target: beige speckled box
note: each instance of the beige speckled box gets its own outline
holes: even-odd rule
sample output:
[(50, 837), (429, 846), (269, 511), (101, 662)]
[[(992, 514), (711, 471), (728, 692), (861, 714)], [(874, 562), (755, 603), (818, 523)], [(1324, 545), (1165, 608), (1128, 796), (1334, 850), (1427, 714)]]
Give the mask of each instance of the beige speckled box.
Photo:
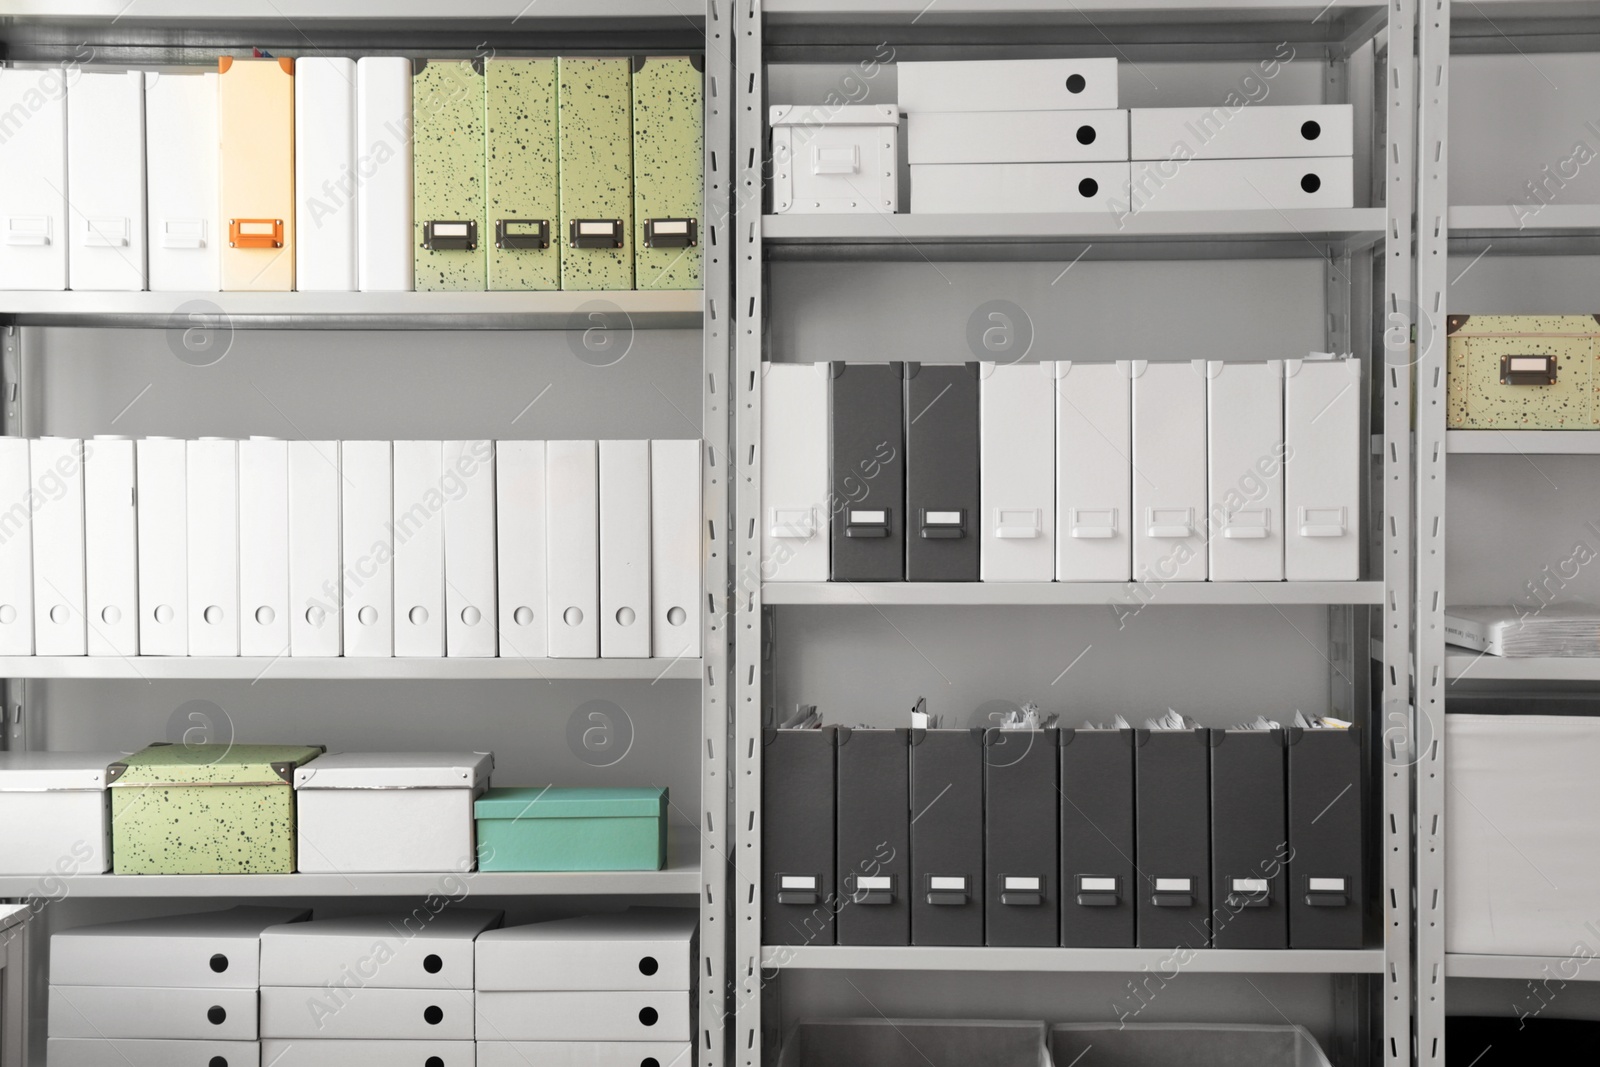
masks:
[(1453, 429), (1595, 429), (1600, 426), (1600, 404), (1595, 394), (1600, 385), (1596, 364), (1600, 354), (1600, 323), (1595, 315), (1454, 315), (1447, 319), (1448, 348), (1447, 425)]
[(296, 868), (296, 821), (292, 783), (295, 770), (324, 752), (321, 746), (296, 746), (156, 743), (111, 767), (113, 868), (116, 874), (192, 874), (293, 873)]
[(487, 287), (485, 216), (485, 78), (480, 64), (464, 60), (417, 60), (413, 76), (414, 262), (416, 291), (481, 291)]
[(634, 288), (631, 58), (560, 57), (558, 61), (559, 89), (560, 227), (562, 288), (568, 290), (626, 290)]
[(486, 150), (488, 213), (488, 288), (492, 290), (553, 290), (561, 288), (561, 249), (554, 232), (559, 218), (557, 90), (557, 62), (554, 58), (488, 58), (485, 63), (486, 91)]
[(704, 182), (703, 131), (703, 62), (697, 57), (671, 56), (636, 58), (632, 77), (633, 109), (635, 284), (636, 289), (680, 290), (701, 288), (701, 222)]

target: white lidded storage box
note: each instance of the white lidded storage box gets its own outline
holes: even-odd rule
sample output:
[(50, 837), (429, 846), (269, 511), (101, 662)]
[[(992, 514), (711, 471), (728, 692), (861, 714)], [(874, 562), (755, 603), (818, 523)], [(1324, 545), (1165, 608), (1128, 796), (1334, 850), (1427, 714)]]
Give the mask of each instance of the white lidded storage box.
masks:
[(1133, 109), (1130, 120), (1131, 157), (1138, 160), (1271, 158), (1286, 157), (1348, 156), (1353, 154), (1353, 107), (1348, 104), (1323, 105), (1210, 107)]
[(110, 868), (108, 767), (127, 756), (119, 752), (0, 752), (0, 875), (53, 874), (63, 876), (103, 873)]
[[(406, 1040), (402, 1039), (354, 1040), (302, 1040), (263, 1039), (262, 1044), (262, 1062), (270, 1067), (474, 1067), (475, 1047), (472, 1040)], [(519, 1067), (530, 1067), (541, 1062), (529, 1059)]]
[(226, 910), (89, 925), (55, 932), (50, 940), (49, 979), (53, 987), (148, 987), (190, 989), (240, 989), (250, 991), (252, 1007), (259, 980), (262, 931), (272, 926), (305, 921), (310, 915), (308, 908), (239, 906)]
[(770, 108), (773, 147), (772, 208), (774, 213), (895, 213), (898, 209), (898, 109), (892, 105), (791, 105)]
[(494, 761), (491, 753), (349, 753), (322, 757), (298, 769), (295, 778), (299, 871), (325, 873), (470, 871), (476, 859), (473, 801), (487, 789)]
[(1116, 109), (1118, 93), (1116, 57), (1096, 58), (909, 61), (897, 63), (899, 105), (905, 112), (932, 111), (1001, 111), (1091, 109)]
[(1270, 210), (1309, 208), (1350, 208), (1354, 206), (1353, 161), (1347, 157), (1256, 159), (1212, 159), (1141, 161), (1133, 162), (1129, 211)]
[(476, 940), (476, 987), (481, 991), (644, 990), (689, 990), (692, 986), (698, 911), (685, 908), (634, 908), (621, 913), (588, 916), (489, 930)]
[(689, 1042), (521, 1042), (490, 1040), (481, 1032), (476, 1048), (478, 1067), (636, 1067), (654, 1062), (659, 1067), (693, 1067), (693, 1045)]
[(87, 1038), (52, 1038), (48, 1041), (47, 1060), (49, 1067), (260, 1067), (260, 1045), (253, 1041)]
[(1600, 827), (1593, 815), (1600, 807), (1600, 778), (1593, 770), (1600, 753), (1600, 716), (1451, 713), (1445, 716), (1445, 758), (1450, 787), (1446, 792), (1446, 951), (1450, 953), (1527, 955), (1561, 957), (1600, 954)]

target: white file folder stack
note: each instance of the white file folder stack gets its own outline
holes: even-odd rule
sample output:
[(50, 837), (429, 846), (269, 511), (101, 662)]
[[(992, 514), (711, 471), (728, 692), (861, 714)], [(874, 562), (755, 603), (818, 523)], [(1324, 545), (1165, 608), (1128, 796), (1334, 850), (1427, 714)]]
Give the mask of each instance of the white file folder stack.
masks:
[(697, 440), (617, 441), (339, 441), (0, 438), (0, 655), (94, 656), (320, 657), (697, 658), (701, 655), (703, 526), (700, 520), (702, 444)]
[(277, 1067), (388, 1067), (395, 1064), (431, 1064), (437, 1067), (472, 1067), (474, 1060), (474, 937), (502, 922), (500, 911), (449, 910), (430, 915), (425, 909), (413, 913), (317, 920), (267, 928), (261, 937), (261, 1059)]
[(1348, 208), (1353, 206), (1353, 110), (1351, 105), (1264, 106), (1238, 102), (1223, 106), (1131, 110), (1130, 117), (1133, 170), (1129, 214), (1145, 210), (1264, 210), (1298, 208)]
[(478, 1067), (523, 1067), (528, 1064), (632, 1064), (688, 1065), (692, 1060), (691, 1005), (698, 915), (691, 909), (637, 908), (618, 914), (590, 916), (487, 931), (476, 942)]
[(911, 174), (911, 210), (916, 213), (950, 213), (1115, 211), (1126, 200), (1130, 174), (1128, 112), (1117, 108), (1117, 62), (1115, 58), (1079, 59), (899, 62), (899, 106), (908, 116), (908, 158)]
[(48, 1012), (48, 1061), (52, 1067), (100, 1067), (112, 1063), (148, 1067), (182, 1064), (258, 1064), (260, 1060), (259, 996), (262, 931), (278, 924), (302, 922), (310, 912), (291, 908), (237, 907), (226, 911), (112, 923), (60, 931), (51, 937)]

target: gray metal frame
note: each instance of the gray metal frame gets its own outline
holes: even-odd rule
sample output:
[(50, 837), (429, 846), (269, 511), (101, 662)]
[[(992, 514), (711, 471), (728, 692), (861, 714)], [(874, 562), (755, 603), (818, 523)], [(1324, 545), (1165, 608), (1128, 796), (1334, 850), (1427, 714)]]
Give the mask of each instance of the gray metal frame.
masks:
[[(658, 49), (657, 41), (702, 41), (706, 57), (704, 293), (609, 293), (634, 328), (701, 328), (703, 337), (702, 400), (705, 617), (701, 660), (668, 665), (591, 661), (578, 666), (545, 660), (415, 661), (331, 660), (266, 676), (342, 679), (395, 678), (699, 678), (701, 697), (700, 759), (702, 808), (694, 842), (680, 842), (663, 873), (485, 877), (484, 892), (512, 896), (698, 897), (700, 915), (695, 1063), (700, 1067), (720, 1067), (728, 1054), (729, 786), (727, 760), (730, 639), (734, 608), (729, 598), (729, 382), (731, 312), (732, 0), (708, 0), (693, 18), (673, 0), (558, 0), (531, 12), (523, 0), (474, 0), (465, 5), (412, 4), (400, 12), (376, 12), (370, 5), (315, 2), (312, 14), (242, 1), (224, 4), (162, 0), (136, 20), (94, 20), (75, 26), (47, 20), (13, 20), (4, 31), (10, 57), (48, 58), (93, 33), (101, 60), (159, 63), (172, 47), (204, 47), (210, 38), (232, 39), (231, 19), (280, 25), (286, 48), (309, 47), (313, 37), (363, 42), (362, 25), (319, 21), (335, 16), (373, 25), (364, 50), (370, 53), (379, 18), (424, 19), (464, 40), (495, 32), (526, 36), (547, 52), (613, 18), (626, 21), (620, 50)], [(233, 294), (212, 294), (221, 314), (236, 329), (570, 329), (586, 296), (569, 293), (493, 294)], [(3, 345), (0, 360), (4, 434), (28, 437), (37, 399), (27, 390), (24, 324), (167, 328), (173, 293), (43, 293), (0, 296)], [(73, 892), (86, 897), (391, 896), (427, 891), (423, 880), (392, 876), (300, 883), (291, 875), (226, 880), (201, 877), (93, 884), (86, 878)], [(44, 927), (31, 923), (9, 945), (0, 1066), (25, 1067), (29, 1048), (43, 1048), (27, 1028), (42, 1023), (43, 976), (28, 964)], [(86, 658), (68, 660), (0, 660), (0, 671), (10, 671), (0, 704), (0, 748), (26, 749), (39, 742), (27, 711), (27, 678), (150, 676)], [(241, 678), (251, 661), (191, 659), (164, 661), (154, 667), (163, 678)], [(26, 893), (34, 879), (8, 879), (0, 890)], [(54, 17), (97, 14), (62, 4)], [(409, 55), (415, 46), (388, 46)]]
[[(1366, 705), (1374, 740), (1370, 780), (1380, 856), (1382, 949), (1342, 955), (1262, 952), (1203, 953), (1202, 971), (1330, 973), (1340, 1038), (1332, 1052), (1340, 1064), (1412, 1063), (1412, 766), (1414, 758), (1411, 682), (1406, 667), (1412, 648), (1411, 518), (1413, 502), (1411, 449), (1414, 161), (1416, 120), (1416, 0), (1386, 0), (1367, 9), (1339, 9), (1313, 32), (1299, 21), (1298, 33), (1317, 37), (1308, 53), (1328, 60), (1327, 99), (1347, 99), (1347, 58), (1362, 41), (1384, 34), (1373, 156), (1383, 207), (1265, 228), (1238, 217), (1177, 216), (1126, 242), (1096, 245), (1095, 253), (1117, 258), (1176, 255), (1188, 258), (1305, 254), (1305, 245), (1328, 261), (1329, 344), (1365, 357), (1382, 420), (1367, 503), (1375, 533), (1365, 572), (1376, 576), (1369, 594), (1330, 608), (1330, 706), (1354, 710)], [(940, 949), (853, 950), (802, 948), (764, 954), (760, 940), (761, 734), (775, 620), (766, 604), (923, 603), (1075, 603), (1082, 594), (1068, 585), (1045, 591), (932, 590), (914, 585), (837, 590), (807, 586), (763, 589), (760, 576), (760, 374), (765, 328), (765, 262), (771, 258), (851, 258), (851, 250), (816, 246), (879, 244), (868, 256), (980, 259), (988, 249), (1006, 248), (1005, 258), (1050, 258), (1069, 242), (1102, 236), (1052, 217), (942, 216), (936, 230), (900, 215), (891, 229), (875, 217), (763, 219), (764, 79), (768, 59), (793, 58), (796, 22), (845, 28), (829, 41), (847, 40), (857, 27), (889, 25), (925, 59), (1030, 55), (1029, 23), (1079, 26), (1082, 38), (1070, 54), (1104, 54), (1107, 39), (1081, 5), (1017, 0), (956, 0), (936, 6), (897, 0), (851, 6), (831, 0), (740, 0), (737, 12), (739, 207), (737, 275), (735, 523), (734, 567), (738, 617), (735, 639), (735, 1052), (740, 1067), (756, 1067), (776, 1042), (764, 1028), (763, 1009), (783, 968), (870, 968), (912, 970), (1135, 971), (1146, 961), (1137, 951)], [(1207, 4), (1180, 2), (1128, 16), (1151, 24), (1129, 34), (1128, 55), (1188, 59), (1192, 43), (1204, 42), (1218, 58), (1252, 54), (1251, 29), (1238, 33), (1230, 20), (1254, 17), (1238, 8), (1214, 21), (1184, 21)], [(986, 16), (970, 47), (937, 40), (938, 21)], [(1185, 598), (1194, 603), (1261, 603), (1250, 591), (1213, 587)], [(1285, 4), (1266, 32), (1329, 10), (1323, 4)], [(848, 45), (813, 43), (803, 55), (814, 62), (846, 57)], [(1300, 248), (1289, 249), (1282, 233), (1309, 231)], [(1383, 284), (1375, 287), (1370, 248), (1381, 257)], [(1273, 602), (1304, 599), (1287, 586)], [(1106, 20), (1122, 15), (1108, 2)], [(766, 13), (786, 16), (774, 28)]]

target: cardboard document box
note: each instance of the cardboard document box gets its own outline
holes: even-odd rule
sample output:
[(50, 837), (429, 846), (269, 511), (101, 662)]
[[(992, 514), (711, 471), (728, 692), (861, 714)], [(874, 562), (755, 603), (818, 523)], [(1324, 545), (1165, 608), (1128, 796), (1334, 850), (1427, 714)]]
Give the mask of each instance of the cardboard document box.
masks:
[(220, 246), (225, 243), (226, 226), (219, 223), (217, 175), (217, 73), (145, 72), (145, 126), (147, 143), (160, 146), (159, 151), (145, 153), (148, 226), (148, 281), (151, 291), (217, 291), (220, 287)]
[(1133, 163), (1129, 205), (1134, 211), (1284, 210), (1310, 208), (1350, 208), (1354, 206), (1352, 157), (1331, 157), (1274, 159), (1168, 159)]
[(703, 58), (687, 56), (642, 56), (633, 60), (633, 160), (635, 275), (637, 289), (697, 289), (702, 288), (700, 218), (704, 201)]
[(1208, 575), (1208, 557), (1203, 524), (1207, 507), (1206, 454), (1206, 364), (1202, 361), (1154, 362), (1134, 361), (1132, 389), (1132, 468), (1139, 473), (1133, 480), (1133, 576), (1140, 581), (1205, 581)]
[(481, 63), (465, 60), (421, 60), (416, 61), (413, 88), (414, 241), (415, 287), (418, 291), (479, 291), (487, 289), (484, 179), (485, 173), (485, 81)]
[(908, 163), (913, 164), (973, 164), (1123, 161), (1129, 159), (1129, 113), (1125, 110), (1092, 111), (913, 112), (908, 115)]
[(1256, 106), (1134, 109), (1131, 113), (1131, 158), (1139, 160), (1277, 158), (1286, 157), (1349, 156), (1353, 154), (1353, 107), (1347, 103), (1326, 105)]
[(447, 909), (436, 913), (407, 911), (326, 919), (273, 926), (261, 932), (261, 985), (316, 987), (354, 975), (366, 986), (422, 990), (441, 989), (472, 990), (474, 986), (474, 938), (500, 925), (503, 911), (478, 909)]
[(335, 441), (292, 441), (288, 443), (290, 635), (292, 656), (337, 656), (342, 653), (341, 614), (342, 598), (339, 447)]
[(77, 439), (48, 437), (29, 440), (32, 496), (32, 524), (36, 652), (40, 655), (79, 656), (87, 653), (85, 564), (84, 489), (84, 441)]
[[(1297, 949), (1357, 949), (1365, 946), (1364, 918), (1367, 905), (1362, 777), (1364, 733), (1358, 728), (1291, 728), (1287, 731), (1289, 880), (1289, 947)], [(1569, 951), (1570, 930), (1572, 913), (1513, 900), (1502, 910), (1497, 890), (1480, 891), (1481, 885), (1512, 884), (1520, 867), (1494, 859), (1506, 840), (1469, 810), (1458, 809), (1451, 795), (1447, 817), (1447, 882), (1452, 890), (1452, 908), (1447, 914), (1446, 939), (1449, 951), (1554, 954)], [(1539, 757), (1529, 754), (1552, 740), (1531, 715), (1497, 719), (1475, 737), (1482, 724), (1464, 725), (1479, 716), (1450, 714), (1446, 720), (1450, 774), (1470, 769), (1457, 778), (1462, 797), (1482, 804), (1481, 781), (1505, 790), (1506, 804), (1490, 807), (1515, 819), (1518, 805), (1539, 806), (1544, 787), (1560, 791), (1569, 779), (1549, 764), (1550, 754), (1582, 752), (1583, 745), (1557, 741)], [(1577, 741), (1592, 720), (1563, 718), (1559, 728), (1575, 727), (1566, 740)], [(1546, 859), (1542, 842), (1521, 841), (1538, 863)], [(1569, 840), (1559, 854), (1586, 862), (1586, 850), (1571, 851)], [(1526, 927), (1504, 925), (1511, 916), (1533, 917)], [(1527, 883), (1516, 879), (1514, 895), (1527, 889)], [(1520, 738), (1511, 750), (1505, 746), (1507, 736)], [(1518, 827), (1536, 825), (1516, 818)]]
[(1211, 870), (1209, 840), (1209, 730), (1136, 730), (1135, 768), (1136, 854), (1137, 895), (1136, 909), (1138, 947), (1168, 949), (1179, 947), (1204, 948), (1210, 943), (1212, 924)]
[(318, 55), (300, 58), (295, 67), (294, 160), (298, 238), (296, 248), (296, 288), (301, 291), (354, 291), (357, 287), (357, 238), (361, 176), (356, 157), (357, 93), (356, 60)]
[(544, 441), (501, 441), (496, 442), (496, 510), (498, 557), (499, 654), (504, 658), (539, 658), (548, 655), (548, 633), (546, 559), (546, 446)]
[(108, 767), (126, 757), (120, 752), (0, 752), (0, 874), (13, 875), (53, 874), (63, 876), (104, 873), (110, 866)]
[(893, 105), (855, 105), (847, 106), (773, 106), (769, 113), (773, 147), (772, 205), (773, 213), (894, 213), (899, 210), (898, 111)]
[(986, 908), (985, 945), (1054, 947), (1059, 943), (1058, 906), (1059, 846), (1058, 742), (1056, 730), (985, 730), (985, 902)]
[(136, 71), (112, 72), (77, 69), (68, 94), (68, 165), (67, 186), (70, 219), (69, 264), (70, 289), (143, 291), (146, 287), (145, 154), (144, 74)]
[(261, 1043), (263, 1063), (272, 1067), (474, 1067), (475, 1047), (473, 1040), (438, 1040), (431, 1036), (424, 1040), (387, 1039), (335, 1040), (264, 1038)]
[(829, 726), (818, 729), (767, 729), (763, 731), (762, 820), (762, 943), (768, 945), (834, 944), (836, 911), (835, 844), (836, 781), (835, 754), (837, 728)]
[(396, 538), (392, 532), (393, 507), (393, 462), (391, 441), (344, 441), (340, 443), (342, 555), (346, 580), (343, 612), (345, 656), (393, 657), (394, 651), (393, 557)]
[(840, 909), (836, 922), (837, 942), (842, 945), (910, 945), (911, 915), (910, 896), (909, 741), (907, 729), (856, 729), (841, 727), (837, 732), (836, 766), (837, 820), (835, 866), (846, 905)]
[(67, 72), (61, 68), (27, 69), (8, 67), (0, 71), (0, 113), (26, 115), (0, 146), (0, 290), (65, 290), (68, 286), (67, 122)]
[(487, 219), (492, 230), (487, 247), (487, 288), (494, 290), (552, 290), (561, 288), (561, 242), (555, 232), (559, 219), (557, 61), (553, 58), (517, 58), (490, 56), (485, 60), (486, 106)]
[(828, 405), (830, 364), (761, 363), (762, 422), (760, 459), (762, 476), (761, 533), (761, 577), (767, 581), (828, 581), (830, 573), (830, 520)]
[(48, 999), (48, 1033), (55, 1038), (166, 1038), (253, 1041), (259, 1036), (257, 993), (254, 988), (161, 988), (120, 985), (96, 986), (68, 986), (51, 983)]
[(479, 847), (479, 870), (539, 871), (659, 870), (665, 866), (667, 843), (667, 789), (659, 787), (492, 788), (475, 802)]
[(1289, 947), (1290, 879), (1286, 871), (1291, 859), (1287, 829), (1285, 735), (1282, 729), (1265, 730), (1212, 730), (1210, 757), (1212, 888), (1212, 945), (1220, 949), (1268, 949)]
[(1447, 426), (1452, 429), (1593, 429), (1600, 425), (1600, 408), (1595, 401), (1595, 376), (1600, 364), (1600, 325), (1594, 315), (1454, 315), (1447, 317)]
[(1365, 453), (1361, 436), (1361, 415), (1364, 399), (1360, 359), (1289, 360), (1285, 366), (1285, 458), (1283, 463), (1285, 532), (1285, 577), (1291, 581), (1354, 581), (1360, 577), (1362, 526), (1360, 497)]
[(914, 729), (910, 732), (911, 880), (907, 889), (911, 900), (911, 944), (982, 946), (984, 913), (983, 730)]
[(829, 446), (832, 578), (836, 581), (903, 581), (905, 573), (905, 465), (903, 397), (904, 363), (875, 364), (834, 362), (831, 366), (828, 418)]
[(703, 602), (701, 562), (705, 550), (701, 510), (701, 474), (703, 446), (700, 440), (655, 440), (650, 442), (651, 466), (650, 515), (651, 655), (660, 659), (697, 658), (701, 655), (702, 606)]
[(319, 756), (321, 747), (211, 744), (152, 745), (112, 768), (112, 829), (114, 868), (117, 874), (187, 874), (292, 873), (295, 869), (295, 807), (291, 783), (295, 768)]
[(651, 655), (650, 558), (650, 441), (600, 441), (599, 446), (600, 518), (600, 651), (603, 658), (645, 658)]
[[(302, 922), (310, 917), (310, 910), (298, 907), (238, 906), (224, 910), (105, 923), (60, 930), (51, 935), (49, 976), (52, 986), (142, 986), (193, 989), (222, 988), (254, 991), (258, 984), (262, 931), (281, 924)], [(141, 961), (134, 969), (125, 964), (129, 958)]]
[(1283, 362), (1235, 363), (1211, 361), (1207, 371), (1207, 456), (1209, 505), (1206, 520), (1210, 581), (1280, 581), (1284, 579), (1285, 525), (1283, 478), (1284, 437)]
[(591, 441), (551, 441), (546, 443), (546, 476), (548, 576), (548, 647), (551, 658), (597, 658), (600, 653), (599, 590), (599, 475), (598, 442)]
[(1026, 213), (1097, 212), (1118, 216), (1128, 205), (1129, 164), (1120, 162), (1074, 163), (980, 163), (911, 165), (911, 212), (916, 213), (973, 213), (1022, 212)]
[(690, 1018), (690, 994), (686, 991), (485, 991), (477, 994), (478, 1032), (514, 1041), (654, 1041), (679, 1042), (691, 1039)]
[(188, 626), (187, 467), (187, 442), (168, 438), (140, 438), (136, 443), (139, 606), (139, 644), (141, 655), (185, 656), (189, 654)]
[(52, 1038), (47, 1043), (47, 1062), (53, 1067), (260, 1067), (260, 1044), (254, 1041), (154, 1039), (76, 1038)]
[(471, 1041), (474, 1032), (473, 1007), (475, 996), (472, 990), (391, 988), (368, 985), (341, 986), (337, 997), (330, 1000), (327, 986), (284, 987), (263, 985), (260, 991), (261, 1036), (276, 1039), (370, 1040), (374, 1039)]
[(624, 57), (586, 58), (563, 56), (558, 59), (560, 224), (559, 230), (562, 289), (581, 290), (634, 289), (634, 219), (631, 94), (631, 59)]
[(1054, 571), (1056, 524), (1055, 491), (1055, 410), (1053, 365), (1033, 363), (998, 365), (985, 362), (980, 380), (980, 434), (982, 463), (980, 482), (982, 553), (980, 569), (982, 581), (1051, 581)]
[(287, 58), (240, 58), (221, 56), (218, 61), (219, 218), (227, 227), (221, 258), (221, 289), (226, 290), (290, 291), (296, 287), (296, 229), (294, 183), (294, 60)]
[(687, 1042), (626, 1041), (622, 1042), (581, 1041), (577, 1042), (536, 1042), (489, 1040), (481, 1036), (477, 1044), (477, 1067), (526, 1067), (530, 1064), (539, 1064), (543, 1067), (638, 1067), (653, 1060), (661, 1067), (692, 1067), (694, 1044)]
[(1065, 729), (1060, 731), (1060, 780), (1061, 944), (1066, 947), (1099, 948), (1130, 948), (1135, 946), (1135, 898), (1142, 887), (1135, 865), (1134, 732), (1128, 729)]
[[(322, 757), (295, 771), (299, 870), (313, 872), (382, 872), (471, 871), (476, 861), (472, 802), (487, 789), (494, 759), (491, 753), (348, 753)], [(299, 985), (300, 981), (282, 980), (276, 984)]]
[(899, 108), (907, 113), (969, 111), (1080, 110), (1113, 109), (1117, 107), (1117, 60), (1113, 58), (954, 61), (922, 61), (897, 63)]
[(980, 475), (979, 426), (980, 393), (979, 364), (931, 365), (905, 364), (906, 520), (905, 524), (906, 580), (911, 581), (978, 581), (981, 514), (979, 493)]
[(138, 589), (135, 445), (132, 439), (98, 436), (86, 443), (84, 455), (85, 573), (89, 655), (138, 655)]
[(366, 56), (356, 61), (356, 166), (362, 182), (356, 199), (358, 288), (362, 291), (410, 291), (413, 287), (413, 159), (412, 62), (406, 57)]
[(450, 656), (493, 657), (498, 653), (495, 561), (495, 473), (493, 440), (444, 441), (443, 456), (446, 484), (444, 508), (445, 562), (446, 654)]
[(692, 908), (635, 907), (623, 912), (589, 916), (487, 930), (476, 938), (476, 987), (480, 990), (690, 990), (693, 986), (698, 915)]

